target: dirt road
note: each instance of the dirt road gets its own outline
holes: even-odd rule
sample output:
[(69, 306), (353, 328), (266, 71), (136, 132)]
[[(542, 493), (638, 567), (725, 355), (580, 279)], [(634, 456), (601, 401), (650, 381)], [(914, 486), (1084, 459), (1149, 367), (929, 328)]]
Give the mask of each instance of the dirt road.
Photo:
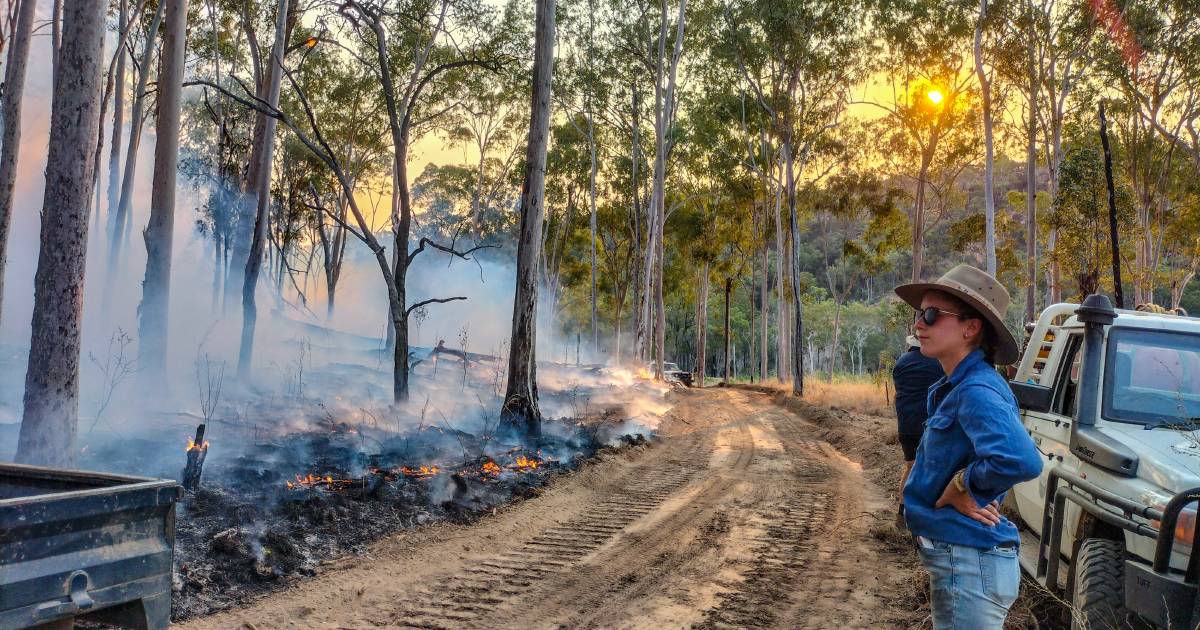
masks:
[(897, 568), (914, 562), (870, 535), (892, 512), (881, 491), (864, 476), (859, 466), (819, 439), (814, 426), (757, 392), (712, 388), (680, 392), (661, 429), (664, 439), (648, 447), (621, 453), (552, 484), (542, 495), (513, 506), (468, 527), (438, 526), (380, 541), (370, 556), (355, 558), (248, 607), (189, 622), (182, 628), (364, 628), (369, 627), (488, 628), (659, 628), (714, 627), (843, 628), (888, 626), (911, 613), (900, 600), (908, 572)]

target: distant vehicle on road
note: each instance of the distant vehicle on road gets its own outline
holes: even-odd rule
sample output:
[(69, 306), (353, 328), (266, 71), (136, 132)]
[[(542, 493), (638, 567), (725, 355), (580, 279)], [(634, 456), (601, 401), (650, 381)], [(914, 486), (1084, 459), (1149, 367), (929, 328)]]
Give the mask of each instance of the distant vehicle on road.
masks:
[[(679, 383), (688, 387), (693, 387), (693, 375), (689, 372), (680, 369), (677, 364), (670, 362), (664, 362), (663, 367), (664, 374), (663, 375), (665, 380), (670, 383)], [(652, 374), (655, 368), (654, 362), (647, 362), (646, 369)]]

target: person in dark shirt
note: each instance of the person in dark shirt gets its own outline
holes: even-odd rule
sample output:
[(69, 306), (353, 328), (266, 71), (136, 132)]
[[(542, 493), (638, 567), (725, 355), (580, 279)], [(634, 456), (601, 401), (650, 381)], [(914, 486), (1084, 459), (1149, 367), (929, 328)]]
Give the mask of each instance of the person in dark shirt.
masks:
[[(903, 454), (904, 466), (900, 480), (900, 496), (914, 462), (918, 446), (928, 417), (927, 398), (929, 387), (944, 376), (941, 365), (936, 359), (922, 355), (919, 340), (910, 334), (906, 340), (907, 350), (897, 361), (892, 370), (892, 376), (894, 385), (898, 440)], [(902, 518), (897, 522), (903, 526)]]

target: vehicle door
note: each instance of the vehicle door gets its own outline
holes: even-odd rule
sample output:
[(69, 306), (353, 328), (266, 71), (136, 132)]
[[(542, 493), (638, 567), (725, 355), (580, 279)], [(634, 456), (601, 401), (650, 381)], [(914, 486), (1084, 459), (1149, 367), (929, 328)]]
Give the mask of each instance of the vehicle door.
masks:
[(1061, 335), (1057, 342), (1065, 345), (1058, 351), (1061, 359), (1041, 376), (1041, 385), (1052, 387), (1053, 393), (1049, 411), (1043, 412), (1028, 410), (1022, 411), (1022, 421), (1043, 458), (1042, 472), (1037, 479), (1017, 485), (1013, 490), (1019, 512), (1026, 524), (1041, 537), (1042, 517), (1049, 473), (1059, 466), (1068, 466), (1069, 470), (1078, 470), (1078, 460), (1070, 452), (1071, 425), (1074, 421), (1078, 400), (1077, 395), (1082, 354), (1082, 337), (1081, 330)]

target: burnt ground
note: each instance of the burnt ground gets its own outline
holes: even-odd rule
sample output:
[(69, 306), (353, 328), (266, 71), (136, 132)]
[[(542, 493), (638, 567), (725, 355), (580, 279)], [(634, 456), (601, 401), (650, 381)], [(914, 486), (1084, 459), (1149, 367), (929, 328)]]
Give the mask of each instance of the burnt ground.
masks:
[(366, 554), (372, 543), (389, 534), (437, 522), (469, 524), (502, 504), (536, 496), (550, 479), (574, 469), (612, 446), (644, 444), (645, 436), (612, 436), (611, 424), (587, 427), (548, 420), (541, 451), (509, 445), (492, 435), (482, 439), (469, 433), (430, 425), (403, 435), (370, 437), (365, 427), (331, 426), (321, 430), (296, 432), (253, 443), (237, 455), (206, 467), (203, 487), (185, 495), (178, 508), (172, 617), (176, 621), (223, 610), (315, 574), (334, 560)]
[(485, 517), (463, 525), (443, 521), (385, 537), (356, 556), (314, 567), (312, 579), (285, 580), (282, 588), (245, 606), (182, 623), (183, 628), (551, 627), (566, 628), (763, 627), (796, 628), (929, 626), (922, 576), (905, 538), (893, 529), (893, 500), (884, 482), (899, 458), (895, 443), (887, 444), (887, 421), (816, 408), (785, 397), (742, 389), (711, 388), (679, 392), (658, 430), (664, 439), (631, 448), (603, 451), (573, 474), (554, 476), (529, 499), (484, 510)]

